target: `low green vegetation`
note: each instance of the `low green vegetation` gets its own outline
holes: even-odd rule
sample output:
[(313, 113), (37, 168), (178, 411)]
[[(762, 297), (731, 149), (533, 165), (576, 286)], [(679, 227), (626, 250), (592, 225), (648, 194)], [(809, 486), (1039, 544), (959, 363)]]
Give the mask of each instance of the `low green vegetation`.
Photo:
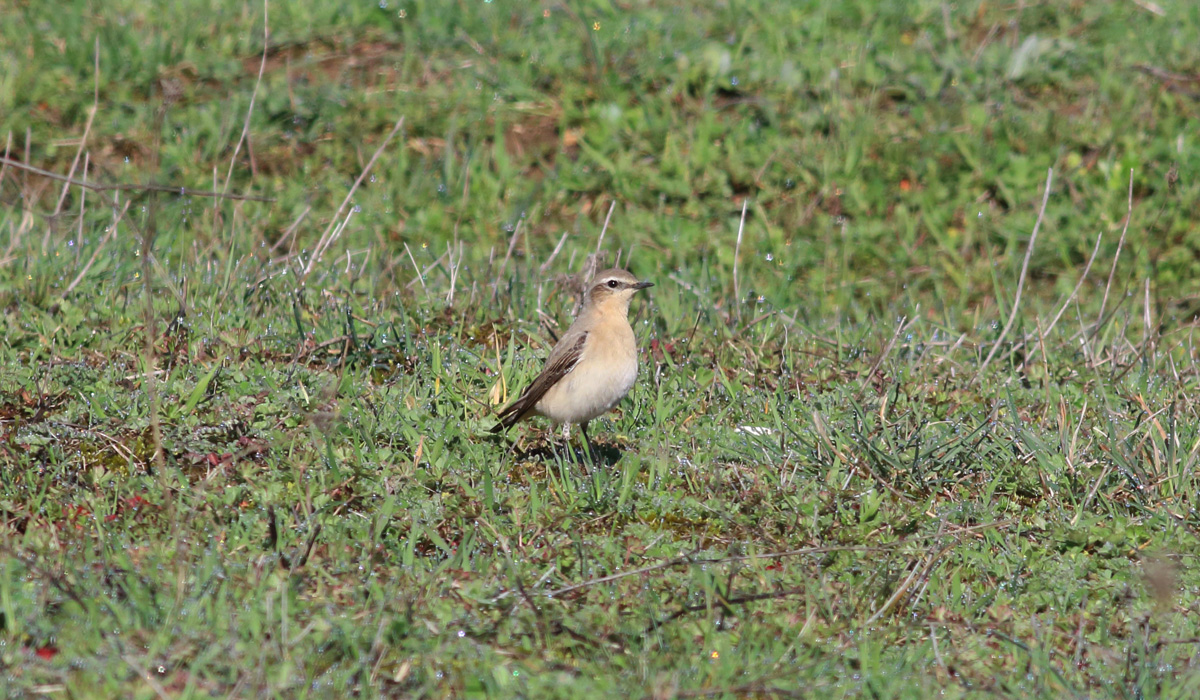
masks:
[[(1200, 302), (1200, 143), (1200, 5), (1184, 0), (1088, 2), (678, 2), (246, 2), (206, 0), (49, 3), (9, 0), (0, 36), (0, 262), (0, 686), (7, 697), (848, 697), (1197, 697), (1200, 588), (1196, 503), (1200, 429), (1194, 329)], [(629, 400), (590, 428), (600, 464), (590, 469), (555, 456), (559, 437), (542, 421), (492, 436), (494, 410), (520, 393), (568, 322), (589, 269), (617, 264), (657, 284), (632, 306), (643, 372)], [(137, 186), (89, 191), (23, 168), (22, 163), (83, 182)]]

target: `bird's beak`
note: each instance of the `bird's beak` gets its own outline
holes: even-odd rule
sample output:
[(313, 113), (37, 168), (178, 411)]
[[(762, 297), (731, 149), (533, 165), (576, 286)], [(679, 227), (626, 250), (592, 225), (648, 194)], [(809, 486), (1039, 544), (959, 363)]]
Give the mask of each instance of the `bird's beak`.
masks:
[(635, 290), (639, 290), (655, 286), (653, 282), (641, 281), (631, 286)]

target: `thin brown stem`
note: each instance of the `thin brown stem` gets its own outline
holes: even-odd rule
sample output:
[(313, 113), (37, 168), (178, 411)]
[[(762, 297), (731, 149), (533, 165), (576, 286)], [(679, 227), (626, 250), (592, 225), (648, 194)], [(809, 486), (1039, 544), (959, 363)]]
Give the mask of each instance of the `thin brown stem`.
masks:
[(227, 194), (211, 191), (191, 189), (179, 186), (151, 184), (107, 184), (83, 181), (29, 165), (20, 161), (5, 157), (0, 157), (0, 164), (18, 169), (32, 174), (84, 188), (94, 192), (124, 191), (137, 192), (161, 192), (172, 193), (182, 196), (203, 197), (264, 202), (275, 202), (274, 198), (249, 195)]
[(1042, 203), (1034, 226), (1023, 263), (1014, 300), (1007, 323), (976, 374), (974, 381), (978, 381), (1011, 329), (1017, 315), (1028, 272), (1028, 268), (1039, 230), (1042, 223), (1050, 192), (1054, 170), (1049, 169), (1045, 186)]

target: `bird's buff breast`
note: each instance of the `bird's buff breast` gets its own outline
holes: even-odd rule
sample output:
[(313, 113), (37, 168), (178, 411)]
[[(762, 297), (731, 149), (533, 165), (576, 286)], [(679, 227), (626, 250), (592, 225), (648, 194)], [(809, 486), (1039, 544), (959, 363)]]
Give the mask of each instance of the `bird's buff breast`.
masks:
[(536, 412), (557, 423), (581, 423), (589, 421), (614, 408), (629, 392), (635, 383), (638, 369), (636, 350), (623, 357), (598, 357), (585, 355), (573, 370), (549, 390), (535, 408)]

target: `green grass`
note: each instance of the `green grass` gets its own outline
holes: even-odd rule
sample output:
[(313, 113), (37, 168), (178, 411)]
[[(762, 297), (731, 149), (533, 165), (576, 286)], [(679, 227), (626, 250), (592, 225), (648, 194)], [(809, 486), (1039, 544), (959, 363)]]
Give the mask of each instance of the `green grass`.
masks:
[[(16, 3), (0, 24), (0, 133), (10, 158), (65, 175), (72, 168), (98, 86), (97, 110), (83, 145), (90, 183), (158, 183), (274, 198), (270, 203), (131, 191), (86, 193), (12, 166), (0, 175), (0, 685), (9, 697), (413, 697), (1177, 697), (1200, 693), (1196, 500), (1200, 438), (1194, 319), (1200, 303), (1197, 71), (1200, 67), (1200, 5), (1160, 0), (1161, 17), (1133, 2), (766, 2), (440, 2), (272, 3), (263, 76), (263, 6), (219, 0)], [(543, 422), (492, 437), (492, 410), (521, 391), (566, 323), (595, 251), (657, 284), (632, 306), (643, 372), (629, 400), (590, 430), (606, 466), (588, 472), (553, 458)], [(1011, 330), (1004, 337), (1049, 168), (1055, 176)], [(405, 121), (338, 218), (340, 203), (400, 116)], [(345, 221), (341, 234), (318, 256), (323, 231)]]

